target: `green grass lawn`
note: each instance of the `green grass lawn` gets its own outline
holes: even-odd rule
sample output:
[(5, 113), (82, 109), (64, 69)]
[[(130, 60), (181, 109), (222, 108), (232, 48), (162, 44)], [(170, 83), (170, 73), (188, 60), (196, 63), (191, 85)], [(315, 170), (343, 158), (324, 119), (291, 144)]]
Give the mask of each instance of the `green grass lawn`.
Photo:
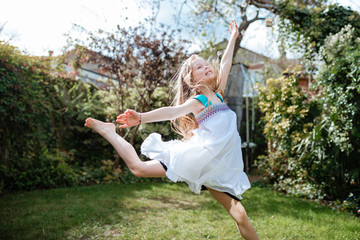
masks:
[[(0, 198), (0, 239), (157, 239), (242, 239), (239, 235), (234, 222), (224, 209), (216, 202), (208, 192), (203, 192), (199, 195), (193, 194), (185, 184), (157, 183), (140, 183), (138, 184), (122, 184), (99, 185), (38, 191), (5, 195)], [(345, 213), (336, 212), (325, 206), (312, 202), (276, 193), (266, 188), (253, 187), (243, 195), (244, 199), (242, 203), (245, 207), (250, 218), (261, 239), (292, 239), (296, 240), (321, 239), (360, 239), (360, 219)]]

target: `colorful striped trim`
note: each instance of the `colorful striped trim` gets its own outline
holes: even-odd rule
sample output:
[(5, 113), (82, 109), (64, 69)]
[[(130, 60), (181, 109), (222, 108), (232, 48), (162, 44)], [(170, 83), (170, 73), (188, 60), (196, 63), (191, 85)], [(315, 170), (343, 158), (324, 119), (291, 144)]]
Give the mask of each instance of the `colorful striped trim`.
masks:
[(202, 123), (213, 116), (222, 111), (226, 111), (231, 109), (226, 105), (228, 104), (222, 103), (217, 103), (219, 104), (214, 104), (207, 108), (206, 108), (198, 114), (196, 116), (197, 123), (200, 124)]

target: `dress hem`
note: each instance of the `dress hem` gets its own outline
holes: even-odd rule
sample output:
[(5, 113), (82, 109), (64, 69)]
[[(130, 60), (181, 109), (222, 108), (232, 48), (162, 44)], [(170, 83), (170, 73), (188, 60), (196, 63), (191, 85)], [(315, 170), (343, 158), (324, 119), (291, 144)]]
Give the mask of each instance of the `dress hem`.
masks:
[[(246, 191), (251, 188), (251, 184), (248, 180), (247, 183), (239, 184), (238, 187), (228, 186), (226, 185), (228, 184), (221, 184), (221, 188), (220, 186), (213, 185), (211, 184), (207, 184), (207, 182), (211, 182), (213, 181), (218, 182), (215, 178), (211, 179), (207, 179), (207, 181), (203, 181), (203, 183), (198, 183), (192, 182), (182, 178), (177, 175), (170, 169), (169, 168), (166, 172), (166, 176), (172, 181), (176, 183), (177, 182), (183, 182), (187, 183), (191, 191), (195, 193), (196, 194), (200, 194), (202, 186), (205, 186), (220, 192), (228, 193), (236, 197), (240, 200), (243, 199), (242, 194)], [(244, 171), (243, 174), (245, 174)]]

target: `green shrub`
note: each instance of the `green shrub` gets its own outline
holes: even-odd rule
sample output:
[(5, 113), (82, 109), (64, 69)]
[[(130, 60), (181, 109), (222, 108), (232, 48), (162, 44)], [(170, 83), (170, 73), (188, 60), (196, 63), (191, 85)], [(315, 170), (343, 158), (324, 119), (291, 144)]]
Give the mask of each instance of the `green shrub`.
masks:
[[(101, 98), (97, 93), (97, 88), (75, 80), (70, 75), (59, 72), (51, 66), (56, 62), (51, 58), (41, 58), (25, 56), (15, 48), (5, 43), (0, 42), (0, 119), (1, 191), (10, 190), (44, 188), (68, 185), (72, 185), (74, 181), (74, 176), (71, 168), (77, 166), (92, 165), (100, 167), (99, 159), (105, 159), (111, 157), (113, 153), (111, 146), (101, 138), (95, 138), (91, 130), (84, 127), (84, 119), (91, 115), (101, 119), (106, 117), (102, 108)], [(65, 155), (60, 155), (63, 151), (71, 154), (73, 161), (68, 163)]]
[(17, 162), (13, 162), (9, 168), (1, 168), (1, 175), (7, 190), (19, 190), (17, 189), (29, 190), (58, 187), (62, 186), (63, 187), (73, 185), (75, 180), (75, 174), (69, 163), (71, 161), (71, 157), (67, 154), (58, 150), (50, 152), (45, 148), (43, 148), (38, 155), (33, 154), (25, 158), (20, 158)]
[[(84, 127), (84, 120), (89, 117), (97, 118), (103, 121), (114, 121), (118, 113), (117, 105), (111, 91), (99, 90), (96, 86), (84, 83), (80, 80), (75, 80), (73, 75), (61, 71), (60, 67), (55, 67), (58, 59), (31, 57), (24, 55), (14, 47), (0, 41), (0, 153), (1, 157), (0, 166), (0, 193), (16, 190), (27, 189), (48, 188), (78, 184), (85, 185), (107, 182), (145, 181), (131, 176), (123, 168), (119, 173), (119, 166), (125, 165), (115, 161), (115, 150), (106, 140), (89, 128)], [(134, 146), (139, 153), (140, 145), (150, 132), (156, 131), (161, 133), (166, 141), (175, 137), (168, 122), (141, 125), (138, 133), (133, 140)], [(168, 87), (157, 87), (151, 96), (149, 104), (155, 108), (169, 104)], [(136, 108), (140, 94), (134, 89), (128, 89), (131, 96), (126, 99), (125, 106), (131, 108)], [(134, 128), (124, 130), (121, 135), (128, 131), (134, 131)]]
[(89, 166), (80, 166), (82, 167), (76, 166), (72, 166), (76, 175), (75, 184), (78, 185), (86, 185), (99, 184), (101, 183), (104, 176), (103, 172), (101, 171), (99, 167)]
[(359, 156), (360, 140), (360, 39), (354, 37), (354, 31), (351, 26), (347, 26), (338, 33), (327, 38), (321, 52), (325, 64), (317, 76), (317, 88), (321, 89), (320, 94), (308, 101), (306, 94), (299, 91), (295, 75), (280, 78), (275, 80), (269, 79), (266, 86), (260, 87), (260, 107), (265, 114), (264, 120), (266, 124), (264, 132), (268, 141), (268, 155), (259, 158), (259, 167), (265, 170), (265, 174), (271, 182), (275, 183), (277, 189), (298, 195), (312, 198), (343, 199), (351, 192), (358, 196), (360, 187), (360, 160)]
[(331, 204), (333, 209), (336, 210), (348, 212), (359, 215), (360, 213), (360, 198), (355, 196), (353, 193), (350, 193), (348, 197), (344, 200), (343, 201), (337, 200), (335, 201)]
[(319, 119), (317, 119), (316, 126), (302, 141), (299, 145), (298, 150), (301, 157), (310, 164), (306, 167), (311, 170), (313, 177), (317, 179), (319, 183), (325, 182), (325, 190), (328, 196), (332, 199), (338, 198), (343, 199), (351, 192), (359, 195), (360, 179), (360, 160), (359, 156), (360, 142), (360, 49), (359, 45), (360, 39), (354, 37), (354, 29), (350, 26), (346, 26), (339, 33), (329, 36), (321, 50), (321, 53), (325, 63), (317, 78), (317, 83), (320, 88), (322, 93), (319, 97), (319, 101), (323, 106), (323, 110)]
[(313, 60), (315, 56), (315, 53), (320, 53), (322, 46), (326, 45), (328, 41), (327, 36), (339, 33), (346, 25), (352, 25), (354, 28), (353, 35), (359, 37), (360, 35), (360, 15), (357, 11), (335, 4), (324, 7), (311, 9), (311, 5), (305, 4), (302, 6), (297, 6), (293, 4), (289, 4), (289, 1), (284, 1), (278, 5), (278, 13), (280, 17), (280, 34), (281, 38), (287, 39), (291, 46), (301, 50), (309, 60)]
[[(268, 142), (267, 156), (260, 157), (257, 162), (259, 168), (265, 170), (265, 175), (272, 183), (276, 182), (283, 186), (295, 187), (302, 183), (309, 182), (307, 172), (302, 169), (302, 164), (296, 153), (295, 148), (301, 141), (307, 132), (311, 131), (313, 127), (313, 118), (317, 111), (317, 106), (308, 101), (305, 93), (300, 90), (296, 74), (291, 74), (288, 76), (284, 76), (277, 79), (268, 79), (265, 86), (256, 86), (259, 90), (259, 103), (260, 109), (265, 113), (263, 121), (265, 122), (264, 133)], [(297, 179), (297, 182), (289, 181), (289, 179)], [(280, 188), (285, 191), (284, 187)], [(301, 188), (297, 188), (299, 192)]]

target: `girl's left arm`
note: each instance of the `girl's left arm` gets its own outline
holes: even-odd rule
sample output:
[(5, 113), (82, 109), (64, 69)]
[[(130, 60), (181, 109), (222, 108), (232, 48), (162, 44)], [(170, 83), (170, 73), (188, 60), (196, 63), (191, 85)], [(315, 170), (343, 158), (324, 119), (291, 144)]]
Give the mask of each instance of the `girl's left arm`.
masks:
[(235, 21), (234, 20), (228, 25), (230, 25), (230, 29), (228, 29), (228, 30), (230, 34), (231, 35), (227, 46), (223, 56), (220, 63), (220, 79), (219, 90), (223, 92), (225, 91), (225, 89), (230, 71), (232, 65), (232, 61), (235, 43), (239, 33), (238, 31), (238, 27)]

